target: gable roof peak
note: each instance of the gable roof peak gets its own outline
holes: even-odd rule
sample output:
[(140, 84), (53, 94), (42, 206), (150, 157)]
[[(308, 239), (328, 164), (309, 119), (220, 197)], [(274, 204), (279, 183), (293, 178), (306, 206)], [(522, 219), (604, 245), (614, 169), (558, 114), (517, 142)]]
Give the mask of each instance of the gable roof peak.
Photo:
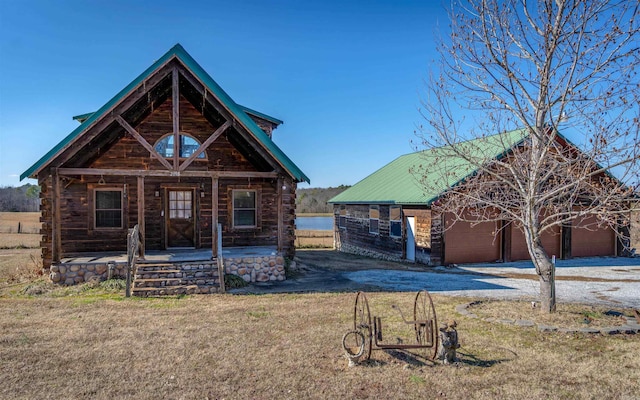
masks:
[(75, 116), (74, 119), (78, 120), (81, 124), (21, 175), (21, 180), (27, 177), (35, 178), (40, 171), (46, 167), (99, 120), (105, 116), (157, 71), (175, 58), (206, 87), (230, 113), (233, 117), (273, 158), (280, 166), (298, 182), (311, 182), (308, 178), (271, 139), (246, 113), (213, 79), (187, 52), (180, 43), (177, 43), (137, 77), (94, 113)]

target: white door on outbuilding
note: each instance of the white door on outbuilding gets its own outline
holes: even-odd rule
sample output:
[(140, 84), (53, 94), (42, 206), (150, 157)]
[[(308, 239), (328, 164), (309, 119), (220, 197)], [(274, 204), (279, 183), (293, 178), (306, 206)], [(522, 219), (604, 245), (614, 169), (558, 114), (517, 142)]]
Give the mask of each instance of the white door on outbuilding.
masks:
[(415, 217), (409, 215), (406, 219), (406, 260), (409, 261), (415, 262), (415, 233), (414, 235), (415, 229)]

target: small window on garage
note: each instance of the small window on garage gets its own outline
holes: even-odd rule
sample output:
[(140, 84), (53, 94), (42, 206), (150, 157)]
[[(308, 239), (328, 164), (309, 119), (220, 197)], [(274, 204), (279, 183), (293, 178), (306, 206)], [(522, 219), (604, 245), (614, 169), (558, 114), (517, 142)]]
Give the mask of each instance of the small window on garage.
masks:
[(347, 225), (346, 221), (347, 219), (347, 214), (346, 205), (342, 205), (340, 206), (339, 215), (339, 228), (345, 229)]
[(99, 190), (95, 190), (95, 199), (94, 203), (95, 207), (94, 214), (95, 212), (95, 229), (117, 229), (122, 228), (122, 190), (116, 189), (101, 189)]
[(369, 227), (369, 233), (374, 234), (379, 234), (379, 216), (380, 214), (378, 205), (371, 205), (369, 209), (369, 218), (370, 222)]
[(390, 218), (389, 216), (390, 224), (390, 228), (389, 235), (392, 237), (402, 237), (402, 223), (401, 219), (402, 211), (400, 206), (390, 206)]

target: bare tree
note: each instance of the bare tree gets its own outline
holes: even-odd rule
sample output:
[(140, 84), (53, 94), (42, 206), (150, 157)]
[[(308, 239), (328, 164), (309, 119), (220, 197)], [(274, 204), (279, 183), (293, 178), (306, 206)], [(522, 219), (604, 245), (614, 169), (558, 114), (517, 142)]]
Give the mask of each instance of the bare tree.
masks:
[[(466, 2), (453, 1), (450, 10), (450, 36), (439, 41), (440, 64), (427, 83), (427, 94), (421, 111), (427, 122), (418, 132), (425, 148), (443, 147), (425, 160), (422, 183), (428, 190), (445, 183), (454, 187), (435, 207), (466, 222), (509, 221), (523, 231), (528, 251), (539, 276), (542, 310), (555, 311), (554, 266), (542, 245), (543, 232), (583, 219), (599, 226), (609, 225), (618, 233), (620, 226), (628, 223), (630, 202), (638, 182), (640, 148), (639, 125), (640, 80), (638, 74), (640, 51), (639, 5), (637, 1), (591, 0), (470, 0)], [(441, 172), (439, 179), (433, 180), (434, 170)], [(570, 143), (560, 132), (574, 138)]]

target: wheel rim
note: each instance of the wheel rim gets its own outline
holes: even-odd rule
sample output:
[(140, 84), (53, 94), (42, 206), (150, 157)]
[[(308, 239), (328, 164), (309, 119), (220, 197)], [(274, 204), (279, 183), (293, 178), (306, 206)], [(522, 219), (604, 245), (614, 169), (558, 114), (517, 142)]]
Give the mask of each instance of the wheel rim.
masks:
[(367, 299), (364, 292), (357, 292), (354, 308), (354, 330), (361, 333), (361, 336), (364, 341), (364, 349), (363, 354), (364, 360), (368, 360), (370, 358), (372, 341), (371, 322), (371, 318)]
[(417, 293), (414, 304), (414, 321), (427, 321), (427, 324), (415, 324), (414, 327), (418, 344), (425, 346), (431, 344), (429, 347), (425, 347), (427, 358), (434, 359), (436, 358), (438, 347), (437, 322), (435, 308), (430, 295), (426, 289)]

